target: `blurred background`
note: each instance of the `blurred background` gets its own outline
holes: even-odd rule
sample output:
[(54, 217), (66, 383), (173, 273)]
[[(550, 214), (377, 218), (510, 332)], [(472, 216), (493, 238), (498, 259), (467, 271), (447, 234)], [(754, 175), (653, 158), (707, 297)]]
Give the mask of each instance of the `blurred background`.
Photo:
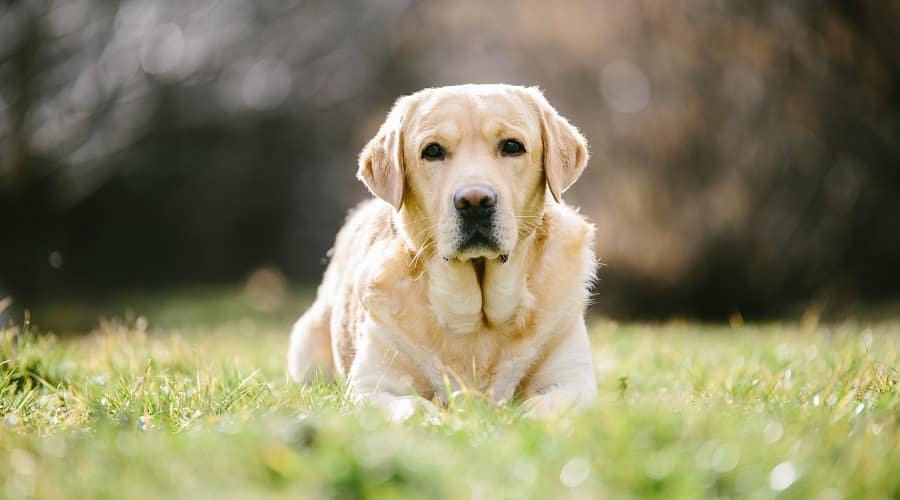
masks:
[(775, 317), (811, 307), (825, 312), (889, 302), (900, 295), (900, 2), (820, 0), (725, 2), (717, 0), (644, 1), (488, 2), (241, 0), (9, 0), (0, 2), (0, 301), (8, 316), (17, 307), (200, 287), (239, 286), (247, 300), (264, 310), (286, 297), (284, 289), (311, 289), (321, 277), (324, 257), (347, 209), (368, 195), (355, 179), (356, 157), (397, 96), (425, 87), (461, 83), (505, 82), (540, 86), (558, 110), (584, 131), (592, 146), (592, 161), (582, 178), (566, 195), (598, 225), (597, 251), (604, 263), (596, 290), (594, 310), (622, 318), (694, 318)]

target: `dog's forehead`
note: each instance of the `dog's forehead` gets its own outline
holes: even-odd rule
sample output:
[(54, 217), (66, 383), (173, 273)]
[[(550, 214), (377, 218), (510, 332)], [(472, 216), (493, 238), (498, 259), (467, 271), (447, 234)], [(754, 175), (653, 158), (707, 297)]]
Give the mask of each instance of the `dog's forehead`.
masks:
[[(430, 89), (414, 96), (419, 102), (410, 121), (416, 128), (423, 129), (439, 128), (452, 123), (464, 126), (461, 122), (468, 121), (473, 125), (486, 124), (488, 129), (495, 129), (504, 125), (509, 125), (527, 130), (533, 130), (538, 126), (536, 113), (524, 98), (523, 94), (505, 86), (473, 85)], [(476, 127), (481, 130), (486, 127)]]

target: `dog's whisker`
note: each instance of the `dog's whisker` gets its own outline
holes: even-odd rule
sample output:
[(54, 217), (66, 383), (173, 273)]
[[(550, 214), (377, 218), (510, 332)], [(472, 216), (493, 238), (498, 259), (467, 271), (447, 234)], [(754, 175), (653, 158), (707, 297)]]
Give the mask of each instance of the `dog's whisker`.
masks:
[(433, 246), (433, 242), (430, 241), (424, 245), (419, 248), (411, 260), (411, 265), (415, 267), (419, 264), (419, 260), (424, 253), (431, 247)]
[(434, 229), (439, 226), (439, 223), (436, 223), (429, 226), (418, 232), (418, 233), (411, 237), (411, 239), (415, 240), (424, 234)]

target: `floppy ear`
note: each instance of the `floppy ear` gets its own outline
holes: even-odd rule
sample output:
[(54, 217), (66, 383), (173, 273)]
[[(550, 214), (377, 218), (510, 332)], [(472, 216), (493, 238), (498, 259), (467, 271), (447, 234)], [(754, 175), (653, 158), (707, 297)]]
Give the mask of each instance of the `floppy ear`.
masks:
[(357, 178), (364, 183), (371, 193), (394, 206), (399, 211), (403, 203), (403, 198), (405, 187), (405, 168), (403, 164), (402, 135), (402, 122), (406, 113), (408, 97), (401, 97), (394, 105), (378, 132), (366, 145), (359, 156)]
[(587, 142), (582, 134), (552, 107), (537, 87), (532, 87), (527, 89), (529, 95), (535, 103), (540, 115), (542, 130), (544, 170), (548, 186), (555, 201), (560, 203), (562, 193), (572, 185), (579, 177), (587, 164), (589, 156)]

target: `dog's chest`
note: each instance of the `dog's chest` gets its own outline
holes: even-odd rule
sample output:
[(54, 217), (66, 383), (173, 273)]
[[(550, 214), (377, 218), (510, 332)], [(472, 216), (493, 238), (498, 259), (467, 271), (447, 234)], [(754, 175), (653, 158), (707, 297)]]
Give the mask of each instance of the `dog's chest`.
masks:
[(503, 273), (488, 268), (483, 276), (479, 277), (468, 267), (448, 267), (436, 269), (429, 277), (428, 301), (436, 323), (444, 335), (462, 340), (485, 337), (507, 337), (519, 333), (522, 317), (530, 303), (524, 277), (518, 278), (513, 272)]
[(432, 273), (429, 281), (428, 300), (440, 340), (439, 355), (453, 382), (479, 390), (487, 390), (504, 358), (505, 347), (528, 333), (523, 330), (530, 295), (525, 284), (525, 279), (510, 279), (514, 273), (501, 273), (489, 268), (481, 280), (466, 269), (457, 267)]
[(496, 332), (487, 329), (464, 337), (454, 336), (445, 337), (440, 349), (441, 362), (450, 378), (451, 383), (458, 388), (466, 388), (487, 391), (495, 377), (497, 368), (502, 363), (504, 338)]
[(444, 304), (440, 307), (435, 307), (433, 311), (436, 323), (443, 336), (457, 340), (462, 343), (488, 342), (483, 339), (501, 339), (516, 336), (521, 333), (516, 326), (519, 309), (518, 304), (510, 304), (504, 306), (503, 314), (491, 314), (492, 311), (473, 305), (474, 300), (470, 301), (462, 300), (454, 304)]

